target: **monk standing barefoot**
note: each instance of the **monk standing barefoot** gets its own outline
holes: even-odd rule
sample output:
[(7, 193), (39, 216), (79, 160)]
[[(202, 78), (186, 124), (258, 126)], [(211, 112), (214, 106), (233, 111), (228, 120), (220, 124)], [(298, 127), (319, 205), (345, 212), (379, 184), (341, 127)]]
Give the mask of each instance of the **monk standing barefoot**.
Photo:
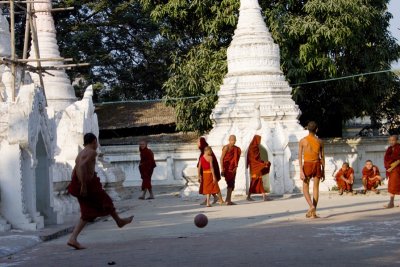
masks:
[(227, 205), (236, 205), (231, 199), (232, 193), (234, 189), (235, 183), (236, 172), (241, 153), (241, 149), (235, 145), (236, 141), (236, 136), (232, 134), (229, 138), (229, 144), (224, 146), (222, 152), (220, 163), (222, 168), (221, 175), (224, 176), (227, 184), (227, 195), (225, 201)]
[(389, 180), (388, 185), (388, 191), (390, 194), (390, 199), (389, 203), (384, 208), (394, 208), (394, 201), (395, 195), (400, 195), (400, 145), (398, 142), (398, 135), (393, 135), (389, 137), (389, 145), (390, 145), (386, 151), (384, 158), (384, 165), (386, 169)]
[(203, 185), (203, 192), (206, 196), (206, 206), (211, 208), (210, 197), (213, 194), (217, 194), (221, 205), (224, 203), (222, 197), (220, 189), (218, 184), (218, 180), (216, 178), (216, 173), (214, 167), (213, 160), (214, 162), (213, 153), (211, 147), (207, 146), (204, 150), (204, 155), (200, 159), (200, 163), (198, 169), (198, 177)]
[[(204, 154), (204, 149), (208, 146), (209, 146), (205, 138), (204, 137), (200, 137), (197, 144), (198, 148), (200, 151), (199, 159), (198, 160), (197, 167), (199, 167), (200, 165), (200, 171), (202, 175), (202, 169), (200, 163), (200, 160)], [(213, 152), (212, 154), (213, 160), (213, 164), (214, 170), (216, 173), (216, 178), (218, 182), (221, 178), (219, 171), (219, 168), (217, 160)], [(199, 179), (199, 194), (203, 194), (203, 181)], [(217, 203), (218, 199), (217, 195), (215, 194), (213, 194), (214, 200), (213, 199), (213, 204)], [(206, 199), (199, 205), (206, 205), (207, 201)]]
[(260, 151), (259, 147), (261, 143), (261, 135), (255, 135), (249, 146), (248, 150), (247, 159), (247, 166), (250, 170), (250, 175), (251, 179), (247, 199), (249, 201), (255, 201), (251, 198), (251, 194), (262, 194), (264, 202), (268, 200), (265, 192), (263, 183), (262, 176), (268, 174), (270, 170), (270, 165), (271, 165), (269, 161), (263, 161), (261, 158)]
[(144, 200), (147, 190), (149, 193), (149, 197), (146, 199), (154, 199), (154, 197), (152, 189), (151, 179), (154, 169), (156, 165), (153, 152), (147, 147), (147, 142), (142, 140), (139, 144), (140, 156), (139, 170), (141, 175), (142, 183), (142, 194), (143, 195), (138, 198)]
[[(316, 214), (316, 210), (318, 202), (319, 196), (319, 186), (320, 180), (323, 182), (325, 178), (324, 173), (325, 162), (324, 161), (324, 148), (323, 143), (316, 135), (318, 129), (317, 124), (313, 121), (309, 121), (307, 128), (310, 134), (304, 138), (300, 140), (299, 147), (299, 153), (300, 177), (303, 182), (303, 193), (306, 200), (309, 205), (309, 209), (305, 216), (308, 218), (319, 218)], [(309, 191), (309, 182), (313, 177), (313, 201), (311, 198)], [(303, 161), (303, 152), (304, 154), (304, 164)]]
[(81, 209), (81, 216), (80, 220), (74, 229), (68, 241), (68, 245), (76, 249), (82, 249), (86, 248), (77, 241), (78, 236), (86, 224), (98, 217), (111, 215), (119, 227), (121, 227), (132, 222), (133, 216), (126, 218), (120, 218), (116, 212), (112, 200), (104, 190), (95, 171), (95, 166), (97, 153), (96, 150), (98, 146), (97, 139), (95, 135), (91, 133), (87, 133), (84, 137), (84, 148), (78, 155), (75, 161), (75, 166), (73, 170), (71, 182), (68, 188), (69, 193), (77, 198)]

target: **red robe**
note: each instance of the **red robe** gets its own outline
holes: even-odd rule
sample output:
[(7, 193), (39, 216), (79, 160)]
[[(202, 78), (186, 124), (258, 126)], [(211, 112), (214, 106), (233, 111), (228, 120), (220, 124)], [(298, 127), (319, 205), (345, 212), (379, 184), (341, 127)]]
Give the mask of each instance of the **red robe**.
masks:
[(145, 147), (144, 149), (140, 149), (140, 158), (141, 158), (139, 166), (139, 170), (141, 175), (142, 183), (142, 192), (146, 189), (152, 189), (151, 181), (151, 177), (153, 173), (153, 171), (156, 166), (153, 153), (149, 148)]
[[(205, 147), (209, 146), (204, 137), (200, 137), (200, 148), (199, 146), (200, 154), (199, 159), (197, 165), (198, 168), (200, 165), (200, 170), (201, 176), (203, 173), (203, 169), (201, 168), (200, 161), (201, 157), (204, 155), (204, 151)], [(217, 159), (214, 153), (212, 153), (213, 162), (213, 166), (217, 181), (218, 181), (221, 179), (220, 170)], [(199, 194), (203, 194), (203, 183), (201, 182), (199, 186)]]
[(336, 177), (337, 184), (339, 189), (350, 191), (352, 191), (352, 188), (353, 184), (349, 184), (344, 181), (339, 177), (343, 176), (346, 179), (350, 179), (350, 176), (353, 175), (353, 183), (354, 181), (354, 169), (350, 167), (345, 171), (344, 172), (341, 168), (338, 172), (335, 177)]
[[(366, 187), (367, 185), (367, 190), (371, 190), (372, 188), (376, 188), (380, 183), (381, 182), (379, 178), (377, 178), (375, 177), (380, 175), (380, 173), (379, 169), (377, 166), (373, 165), (371, 169), (367, 169), (365, 166), (362, 171), (363, 176), (363, 180), (365, 178), (367, 182)], [(375, 171), (374, 169), (375, 167)]]
[(229, 188), (230, 188), (234, 189), (236, 172), (241, 153), (241, 149), (239, 147), (235, 146), (234, 146), (229, 149), (229, 146), (226, 146), (227, 150), (225, 155), (223, 159), (224, 174), (228, 189)]
[(261, 136), (255, 135), (249, 147), (247, 157), (247, 168), (250, 168), (250, 172), (251, 180), (249, 189), (249, 193), (265, 193), (264, 187), (263, 185), (262, 176), (268, 173), (270, 169), (270, 165), (271, 165), (269, 161), (262, 161), (260, 154), (259, 146), (261, 142)]
[[(387, 172), (388, 177), (389, 177), (388, 187), (388, 191), (391, 195), (392, 194), (400, 195), (400, 165), (396, 166), (391, 172)], [(393, 146), (389, 147), (386, 151), (384, 158), (384, 165), (387, 171), (391, 167), (391, 163), (396, 162), (394, 161), (400, 160), (400, 144), (396, 144)]]
[(104, 190), (101, 183), (99, 178), (95, 172), (94, 176), (92, 178), (87, 180), (87, 195), (84, 197), (80, 195), (81, 188), (81, 184), (78, 178), (75, 169), (72, 174), (71, 181), (68, 187), (68, 192), (73, 196), (77, 197), (80, 207), (82, 220), (91, 222), (98, 217), (106, 216), (111, 214), (115, 209), (112, 200)]
[(202, 178), (203, 189), (202, 194), (206, 195), (207, 194), (216, 194), (220, 192), (220, 188), (219, 187), (218, 182), (214, 183), (213, 178), (212, 171), (211, 173), (210, 163), (202, 156), (200, 159), (200, 165), (203, 171)]

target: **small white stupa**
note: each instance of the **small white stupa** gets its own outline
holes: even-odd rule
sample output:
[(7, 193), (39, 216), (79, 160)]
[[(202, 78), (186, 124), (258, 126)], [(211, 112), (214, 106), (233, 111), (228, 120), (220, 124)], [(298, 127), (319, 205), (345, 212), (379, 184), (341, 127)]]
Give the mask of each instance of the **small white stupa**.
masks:
[(279, 46), (275, 44), (265, 23), (257, 0), (241, 0), (239, 19), (232, 41), (227, 51), (228, 70), (218, 94), (218, 101), (211, 115), (214, 124), (213, 128), (207, 137), (207, 142), (214, 147), (214, 151), (218, 157), (221, 153), (221, 147), (228, 142), (229, 135), (235, 134), (237, 138), (237, 145), (242, 148), (242, 156), (240, 160), (236, 180), (236, 194), (242, 194), (246, 191), (249, 180), (248, 170), (245, 165), (248, 147), (254, 135), (258, 134), (262, 137), (261, 142), (265, 155), (272, 164), (270, 173), (265, 179), (265, 185), (274, 194), (292, 193), (296, 187), (294, 177), (297, 177), (298, 168), (297, 153), (299, 139), (305, 136), (306, 132), (298, 121), (300, 110), (291, 97), (291, 89), (280, 68), (280, 57)]

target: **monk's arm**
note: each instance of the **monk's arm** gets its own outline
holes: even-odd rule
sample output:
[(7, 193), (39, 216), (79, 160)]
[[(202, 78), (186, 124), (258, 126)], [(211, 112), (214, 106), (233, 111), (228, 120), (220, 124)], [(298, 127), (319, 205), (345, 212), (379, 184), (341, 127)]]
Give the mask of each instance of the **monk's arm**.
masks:
[[(89, 151), (87, 155), (80, 160), (77, 170), (77, 175), (79, 180), (81, 184), (81, 195), (86, 195), (87, 189), (87, 183), (88, 179), (92, 178), (94, 174), (94, 166), (97, 154), (95, 151)], [(94, 165), (92, 169), (90, 165)]]
[(201, 163), (199, 162), (197, 167), (198, 173), (198, 180), (200, 183), (202, 179), (201, 174)]
[(213, 178), (214, 183), (217, 183), (217, 181), (213, 165), (213, 160), (211, 156), (210, 159), (210, 168)]
[(348, 178), (349, 182), (347, 183), (352, 184), (353, 184), (354, 180), (354, 174), (350, 174), (349, 179)]
[(321, 163), (322, 169), (322, 181), (326, 180), (325, 179), (325, 160), (324, 145), (322, 141), (319, 142), (321, 143), (320, 150)]
[(223, 161), (225, 156), (228, 149), (227, 146), (224, 146), (222, 152), (220, 160), (221, 171), (224, 172), (224, 166)]
[(303, 180), (305, 179), (303, 168), (303, 161), (302, 157), (303, 153), (303, 138), (299, 143), (299, 147), (298, 156), (300, 171), (300, 179)]

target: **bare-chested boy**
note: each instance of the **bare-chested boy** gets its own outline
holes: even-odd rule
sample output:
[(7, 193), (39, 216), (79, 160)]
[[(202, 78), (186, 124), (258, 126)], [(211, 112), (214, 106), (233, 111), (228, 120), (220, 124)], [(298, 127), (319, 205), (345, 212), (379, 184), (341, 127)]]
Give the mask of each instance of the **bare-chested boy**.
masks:
[[(309, 135), (304, 138), (300, 140), (299, 147), (299, 153), (300, 177), (303, 182), (303, 193), (306, 200), (309, 205), (309, 209), (305, 216), (308, 218), (318, 218), (316, 211), (317, 206), (319, 197), (319, 183), (324, 181), (325, 177), (324, 172), (325, 165), (324, 156), (324, 147), (323, 143), (316, 135), (318, 129), (317, 125), (314, 121), (310, 121), (307, 126), (308, 132), (309, 130)], [(309, 183), (312, 177), (313, 179), (313, 201), (311, 198), (309, 191)], [(303, 160), (303, 153), (304, 155), (304, 163)]]
[(84, 148), (78, 155), (75, 161), (75, 166), (72, 175), (71, 183), (68, 188), (69, 193), (77, 198), (81, 209), (81, 217), (78, 223), (75, 227), (68, 241), (68, 245), (76, 249), (82, 249), (86, 248), (77, 241), (78, 236), (88, 222), (93, 221), (96, 217), (111, 215), (120, 228), (132, 222), (133, 216), (126, 218), (120, 218), (116, 212), (112, 200), (104, 190), (95, 171), (95, 167), (97, 154), (96, 150), (98, 145), (96, 136), (92, 133), (87, 133), (84, 137)]

